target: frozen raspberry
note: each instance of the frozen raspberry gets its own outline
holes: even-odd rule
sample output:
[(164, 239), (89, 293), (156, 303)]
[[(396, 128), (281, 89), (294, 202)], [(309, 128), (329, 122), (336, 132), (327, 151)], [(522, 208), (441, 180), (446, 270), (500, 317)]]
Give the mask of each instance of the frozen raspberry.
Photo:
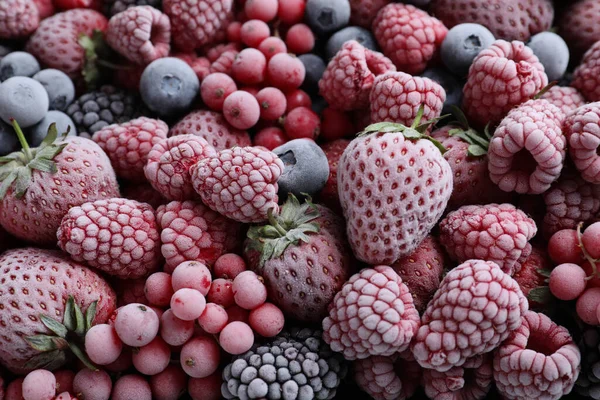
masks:
[(600, 88), (597, 87), (600, 85), (600, 78), (598, 75), (600, 72), (600, 43), (598, 41), (590, 47), (585, 54), (581, 62), (575, 70), (572, 77), (571, 86), (579, 91), (587, 101), (593, 102), (600, 101)]
[(126, 199), (114, 198), (86, 203), (80, 206), (71, 208), (62, 221), (57, 233), (59, 247), (66, 252), (76, 261), (85, 262), (89, 265), (111, 275), (126, 279), (133, 279), (143, 277), (158, 269), (162, 261), (160, 257), (160, 240), (153, 208), (147, 204)]
[(371, 115), (371, 121), (376, 122), (388, 121), (402, 124), (406, 126), (411, 126), (421, 106), (424, 106), (423, 122), (439, 117), (446, 98), (445, 90), (438, 83), (427, 78), (415, 77), (403, 72), (388, 72), (376, 77), (369, 96)]
[(265, 87), (255, 95), (260, 107), (260, 116), (262, 120), (271, 121), (277, 120), (285, 113), (287, 105), (286, 97), (281, 90), (271, 87)]
[(319, 83), (319, 89), (320, 93), (331, 107), (339, 110), (346, 111), (369, 107), (369, 95), (376, 76), (396, 69), (392, 62), (382, 54), (366, 48), (356, 41), (352, 40), (344, 43), (336, 55), (330, 61)]
[(278, 188), (277, 181), (283, 172), (284, 164), (274, 153), (253, 147), (237, 147), (232, 149), (222, 150), (214, 156), (201, 160), (191, 168), (192, 183), (194, 188), (207, 206), (223, 215), (234, 220), (247, 223), (267, 220), (268, 211), (277, 212), (279, 208), (277, 204), (278, 200), (277, 192)]
[(230, 50), (224, 52), (211, 64), (209, 69), (210, 73), (222, 73), (230, 75), (232, 71), (232, 66), (235, 60), (239, 53), (238, 51), (234, 50)]
[(323, 338), (331, 347), (333, 351), (341, 352), (347, 360), (363, 359), (373, 355), (387, 356), (406, 350), (419, 326), (419, 315), (414, 306), (412, 298), (408, 288), (392, 268), (385, 266), (379, 266), (372, 268), (367, 268), (354, 275), (350, 279), (335, 296), (329, 307), (329, 315), (323, 321)]
[(18, 39), (27, 37), (37, 29), (40, 21), (40, 15), (35, 3), (29, 0), (5, 0), (0, 3), (0, 39)]
[(222, 73), (211, 73), (201, 82), (201, 96), (203, 101), (207, 106), (216, 111), (221, 111), (223, 107), (223, 103), (226, 97), (237, 90), (237, 86), (231, 77)]
[(173, 42), (180, 50), (187, 51), (191, 51), (197, 49), (214, 41), (220, 30), (225, 29), (231, 17), (233, 2), (232, 0), (210, 0), (199, 2), (196, 0), (163, 0), (163, 10), (169, 17), (171, 22)]
[(165, 57), (169, 54), (171, 37), (170, 32), (171, 28), (168, 16), (152, 6), (136, 6), (117, 14), (110, 19), (105, 38), (107, 43), (116, 51), (127, 59), (135, 63), (145, 65), (159, 58)]
[(137, 374), (130, 374), (122, 376), (115, 382), (111, 396), (111, 400), (128, 400), (132, 399), (141, 400), (152, 400), (152, 395), (150, 386), (146, 379), (141, 375)]
[(297, 139), (306, 138), (314, 140), (317, 138), (320, 132), (320, 119), (318, 114), (306, 107), (297, 107), (290, 111), (286, 116), (284, 124), (285, 136), (291, 139)]
[(402, 281), (408, 288), (412, 296), (415, 307), (419, 312), (424, 312), (429, 301), (437, 290), (440, 284), (445, 264), (445, 255), (443, 249), (436, 238), (428, 235), (411, 254), (398, 260), (391, 266), (402, 279)]
[(581, 354), (566, 328), (557, 325), (546, 315), (530, 311), (525, 313), (520, 327), (514, 331), (496, 352), (493, 359), (494, 378), (498, 391), (504, 398), (512, 400), (541, 399), (559, 399), (566, 394), (570, 393), (579, 374), (581, 359)]
[(275, 55), (281, 53), (287, 53), (287, 48), (285, 42), (278, 37), (271, 36), (265, 39), (259, 44), (258, 48), (265, 56), (267, 61), (271, 59)]
[(154, 145), (160, 141), (166, 138), (169, 128), (167, 124), (160, 120), (141, 117), (124, 123), (106, 126), (95, 133), (92, 138), (108, 155), (117, 175), (122, 178), (134, 181), (145, 181), (144, 168), (148, 158), (148, 154)]
[(288, 91), (299, 88), (303, 83), (306, 73), (304, 65), (300, 60), (286, 53), (279, 53), (270, 58), (267, 65), (267, 76), (270, 84), (284, 91)]
[(493, 384), (493, 371), (491, 354), (489, 353), (484, 355), (471, 358), (461, 367), (454, 367), (447, 371), (441, 372), (431, 369), (423, 369), (423, 378), (422, 380), (427, 398), (435, 400), (481, 400), (485, 399)]
[(162, 253), (165, 258), (165, 272), (170, 273), (176, 266), (185, 261), (200, 261), (210, 266), (215, 262), (218, 257), (235, 249), (239, 244), (238, 238), (240, 228), (239, 224), (224, 217), (201, 204), (190, 201), (181, 202), (174, 201), (166, 205), (161, 206), (157, 209), (156, 218), (161, 231)]
[(252, 48), (248, 48), (241, 51), (236, 57), (232, 65), (231, 72), (232, 77), (238, 82), (242, 84), (251, 85), (258, 84), (264, 81), (267, 63), (267, 60), (264, 54), (259, 50)]
[(158, 374), (151, 376), (150, 383), (153, 399), (158, 400), (176, 400), (181, 397), (181, 393), (185, 392), (187, 381), (187, 376), (183, 370), (177, 365), (169, 365), (167, 368)]
[(464, 206), (450, 213), (440, 222), (440, 241), (452, 259), (462, 262), (472, 259), (477, 259), (494, 262), (500, 266), (503, 271), (510, 275), (518, 271), (521, 267), (520, 263), (531, 253), (531, 245), (528, 241), (535, 236), (537, 229), (535, 222), (523, 212), (510, 203)]
[(528, 101), (511, 110), (496, 129), (489, 145), (488, 154), (490, 178), (495, 183), (503, 190), (507, 192), (515, 191), (521, 194), (540, 194), (548, 190), (553, 182), (558, 179), (564, 163), (566, 148), (566, 139), (562, 132), (562, 125), (565, 117), (561, 110), (546, 100), (538, 99)]
[(497, 123), (514, 107), (530, 99), (549, 83), (543, 66), (530, 48), (523, 43), (518, 41), (509, 42), (501, 40), (497, 40), (489, 47), (480, 52), (471, 65), (466, 83), (463, 89), (463, 109), (470, 122), (477, 127), (482, 127), (489, 123)]
[(569, 46), (573, 60), (577, 60), (595, 43), (600, 39), (600, 21), (598, 17), (600, 16), (600, 3), (596, 0), (582, 0), (574, 2), (568, 2), (569, 7), (563, 10), (561, 17), (558, 21), (558, 26), (560, 35), (566, 42)]
[(178, 58), (187, 63), (193, 70), (196, 74), (198, 78), (201, 83), (210, 73), (211, 62), (205, 57), (198, 57), (196, 53), (192, 52), (187, 53), (175, 53), (169, 56)]
[(250, 137), (247, 132), (233, 128), (225, 119), (222, 114), (212, 111), (202, 110), (198, 110), (192, 112), (185, 117), (173, 126), (170, 131), (170, 136), (174, 136), (188, 134), (192, 134), (202, 137), (218, 151), (236, 146), (250, 146), (251, 142)]
[(258, 47), (261, 42), (265, 39), (270, 36), (270, 29), (268, 25), (264, 22), (260, 20), (256, 19), (252, 19), (242, 24), (240, 33), (242, 42), (248, 46), (254, 48)]
[(354, 379), (359, 387), (375, 400), (403, 400), (411, 398), (418, 387), (421, 378), (422, 368), (417, 364), (411, 356), (409, 359), (402, 358), (407, 354), (406, 352), (399, 355), (395, 354), (390, 356), (372, 356), (367, 358), (354, 361), (353, 365), (354, 369)]
[(223, 114), (228, 122), (237, 129), (248, 129), (254, 126), (258, 121), (260, 117), (260, 107), (255, 97), (251, 94), (243, 90), (239, 90), (229, 95), (225, 100), (223, 104)]
[(566, 115), (577, 108), (584, 105), (586, 102), (581, 93), (576, 88), (565, 86), (553, 86), (545, 93), (540, 98), (547, 100), (559, 108)]
[(231, 51), (238, 52), (242, 50), (242, 46), (238, 43), (222, 43), (213, 46), (206, 50), (206, 57), (210, 63), (215, 62), (220, 56), (226, 52)]
[(398, 69), (410, 74), (418, 74), (424, 71), (429, 61), (433, 59), (448, 31), (442, 22), (423, 11), (411, 5), (393, 3), (381, 8), (373, 22), (373, 33), (384, 54), (389, 57)]
[(312, 31), (308, 25), (304, 24), (296, 24), (289, 28), (286, 34), (285, 41), (287, 48), (291, 53), (300, 54), (308, 53), (312, 50), (315, 45), (315, 37)]
[(528, 309), (528, 303), (515, 280), (501, 270), (497, 263), (480, 260), (469, 260), (450, 271), (445, 277), (422, 317), (422, 324), (417, 333), (411, 348), (414, 356), (421, 366), (441, 372), (446, 372), (452, 368), (462, 366), (469, 358), (492, 351), (515, 330), (521, 326), (522, 317)]
[(191, 182), (190, 168), (201, 159), (214, 156), (217, 152), (204, 138), (189, 134), (174, 136), (161, 141), (154, 145), (148, 155), (148, 161), (144, 169), (145, 176), (155, 189), (169, 200), (190, 200), (197, 197)]
[(378, 11), (388, 4), (392, 0), (349, 0), (351, 9), (350, 22), (353, 24), (367, 29), (371, 29), (373, 21), (377, 15)]
[(564, 123), (564, 133), (567, 137), (569, 148), (569, 153), (574, 164), (584, 180), (593, 184), (600, 184), (600, 157), (598, 154), (598, 147), (600, 147), (600, 132), (597, 127), (600, 123), (600, 102), (589, 103), (577, 109), (568, 116)]

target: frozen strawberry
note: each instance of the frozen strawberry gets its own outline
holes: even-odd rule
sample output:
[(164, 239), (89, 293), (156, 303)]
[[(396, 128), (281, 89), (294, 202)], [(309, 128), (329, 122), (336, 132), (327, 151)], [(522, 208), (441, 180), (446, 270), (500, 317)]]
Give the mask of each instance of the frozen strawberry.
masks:
[(577, 60), (596, 42), (600, 39), (600, 29), (599, 21), (600, 3), (596, 0), (582, 0), (575, 2), (570, 2), (568, 7), (562, 12), (558, 21), (559, 34), (567, 43), (574, 59)]
[(0, 39), (19, 39), (24, 38), (36, 31), (40, 22), (40, 12), (34, 2), (27, 0), (4, 0), (0, 5)]

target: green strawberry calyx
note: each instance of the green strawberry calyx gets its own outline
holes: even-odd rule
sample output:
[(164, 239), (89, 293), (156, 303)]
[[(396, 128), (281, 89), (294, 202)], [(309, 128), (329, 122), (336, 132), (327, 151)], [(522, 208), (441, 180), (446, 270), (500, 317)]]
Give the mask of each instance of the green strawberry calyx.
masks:
[(448, 135), (458, 137), (469, 144), (467, 151), (468, 155), (474, 157), (481, 157), (487, 154), (488, 148), (493, 135), (491, 133), (489, 124), (484, 128), (484, 137), (477, 131), (470, 127), (466, 117), (462, 111), (457, 106), (452, 106), (452, 114), (457, 119), (456, 124), (460, 127), (449, 130)]
[(406, 139), (413, 140), (425, 139), (431, 141), (439, 150), (443, 155), (447, 150), (441, 143), (426, 133), (429, 128), (438, 121), (447, 117), (446, 115), (421, 123), (424, 112), (424, 105), (421, 105), (411, 126), (409, 127), (399, 123), (389, 122), (379, 122), (368, 125), (363, 131), (358, 134), (359, 138), (361, 136), (380, 133), (391, 133), (400, 132)]
[(57, 169), (56, 164), (53, 160), (64, 148), (68, 144), (63, 141), (69, 133), (70, 128), (59, 138), (55, 122), (50, 125), (47, 136), (38, 147), (32, 148), (29, 146), (21, 129), (16, 120), (11, 119), (11, 122), (23, 149), (0, 158), (0, 199), (4, 198), (10, 187), (14, 185), (14, 193), (17, 198), (21, 198), (27, 190), (32, 180), (32, 172), (35, 170), (52, 174), (56, 173)]
[(25, 337), (25, 341), (34, 349), (40, 352), (28, 360), (24, 367), (31, 369), (37, 369), (42, 368), (52, 370), (64, 364), (69, 350), (90, 369), (95, 371), (99, 369), (89, 360), (83, 348), (85, 335), (92, 326), (93, 321), (96, 315), (97, 301), (91, 303), (84, 314), (79, 306), (76, 302), (73, 296), (69, 296), (65, 308), (63, 322), (59, 322), (52, 318), (46, 315), (40, 314), (39, 318), (42, 323), (52, 334), (42, 333)]
[(308, 234), (314, 234), (320, 232), (320, 225), (313, 221), (321, 215), (317, 208), (308, 196), (302, 204), (293, 194), (289, 194), (287, 200), (281, 207), (276, 215), (272, 208), (268, 212), (268, 218), (269, 222), (266, 225), (250, 227), (247, 233), (248, 243), (248, 248), (254, 250), (258, 251), (260, 255), (259, 264), (262, 267), (266, 261), (276, 258), (281, 257), (286, 249), (292, 245), (296, 246), (303, 242), (308, 243), (310, 239)]

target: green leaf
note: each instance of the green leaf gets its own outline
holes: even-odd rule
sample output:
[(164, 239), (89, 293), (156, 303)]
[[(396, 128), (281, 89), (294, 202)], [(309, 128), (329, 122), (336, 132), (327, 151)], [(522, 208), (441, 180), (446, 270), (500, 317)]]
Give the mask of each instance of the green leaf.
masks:
[(96, 313), (97, 305), (98, 301), (93, 301), (88, 307), (86, 311), (85, 318), (86, 322), (85, 323), (85, 331), (87, 332), (92, 326), (93, 321), (96, 315)]
[(451, 109), (452, 113), (457, 120), (457, 121), (464, 129), (468, 129), (469, 128), (469, 124), (467, 119), (465, 115), (461, 109), (457, 106), (455, 105), (451, 105)]
[(31, 169), (39, 170), (39, 171), (53, 174), (56, 173), (57, 169), (56, 164), (55, 162), (47, 159), (41, 158), (35, 158), (35, 159), (31, 161), (27, 166)]
[(484, 134), (490, 141), (493, 137), (493, 133), (491, 131), (491, 124), (490, 122), (485, 126), (484, 130)]
[(69, 347), (75, 356), (89, 369), (93, 371), (97, 371), (99, 370), (87, 356), (77, 345), (70, 343), (69, 342)]
[(43, 324), (51, 331), (60, 337), (65, 338), (66, 338), (68, 331), (64, 325), (63, 325), (59, 322), (45, 315), (41, 314), (40, 318)]
[(10, 173), (7, 177), (3, 179), (1, 184), (0, 185), (0, 199), (4, 198), (8, 190), (16, 179), (18, 174), (16, 169), (10, 172)]
[(66, 361), (66, 353), (62, 350), (53, 350), (53, 351), (37, 354), (29, 359), (24, 365), (24, 368), (30, 370), (40, 369), (44, 369), (52, 371), (62, 366)]
[(74, 301), (74, 311), (76, 323), (76, 326), (74, 332), (79, 336), (81, 336), (85, 335), (86, 321), (83, 313), (81, 309), (78, 304)]
[(73, 296), (69, 296), (65, 308), (64, 317), (63, 321), (63, 325), (70, 331), (75, 331), (76, 327), (76, 322), (74, 309), (75, 307), (75, 302)]
[(407, 139), (415, 139), (413, 140), (419, 139), (423, 136), (421, 133), (414, 129), (410, 128), (405, 130), (404, 130), (402, 134)]
[(21, 159), (21, 152), (14, 152), (6, 156), (0, 157), (0, 163), (9, 163), (13, 161), (17, 161)]
[(471, 156), (475, 157), (479, 157), (483, 156), (487, 154), (487, 152), (485, 149), (478, 145), (473, 144), (468, 146), (468, 155)]
[(410, 127), (411, 128), (415, 129), (421, 124), (421, 120), (424, 114), (424, 104), (421, 104), (418, 110), (414, 120)]
[(533, 289), (529, 292), (528, 296), (527, 296), (529, 300), (534, 301), (541, 304), (544, 304), (552, 300), (552, 296), (548, 286), (541, 286)]
[(34, 349), (41, 352), (46, 352), (54, 350), (60, 350), (64, 349), (68, 347), (67, 341), (63, 338), (55, 336), (43, 335), (33, 335), (25, 338), (25, 341)]
[(554, 86), (558, 85), (558, 81), (552, 81), (538, 92), (533, 98), (534, 99), (539, 99)]
[(547, 278), (549, 278), (552, 271), (547, 269), (537, 269), (536, 271), (538, 274)]
[(487, 150), (489, 146), (489, 141), (480, 136), (478, 132), (472, 129), (468, 129), (470, 130), (466, 131), (466, 135), (472, 139), (474, 143), (478, 144), (487, 151)]
[(31, 182), (32, 178), (31, 168), (19, 168), (18, 170), (14, 193), (17, 198), (21, 198), (27, 190)]
[(52, 144), (57, 139), (58, 135), (57, 126), (56, 128), (56, 123), (52, 123), (48, 128), (48, 132), (46, 136), (40, 145), (40, 149), (48, 146)]
[(444, 155), (447, 151), (447, 149), (443, 146), (444, 145), (432, 137), (430, 136), (424, 136), (424, 138), (432, 142), (437, 149), (440, 150), (441, 154)]
[(472, 139), (471, 138), (467, 133), (467, 132), (461, 129), (453, 129), (448, 132), (449, 136), (456, 137), (458, 137), (468, 144), (474, 144)]

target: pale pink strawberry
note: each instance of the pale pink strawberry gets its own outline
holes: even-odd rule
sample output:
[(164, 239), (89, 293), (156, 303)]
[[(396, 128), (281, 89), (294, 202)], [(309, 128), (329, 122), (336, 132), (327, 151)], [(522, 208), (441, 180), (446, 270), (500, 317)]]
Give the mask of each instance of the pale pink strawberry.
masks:
[(3, 0), (0, 4), (0, 39), (18, 39), (25, 38), (37, 29), (40, 21), (40, 17), (38, 8), (35, 3), (29, 0)]

